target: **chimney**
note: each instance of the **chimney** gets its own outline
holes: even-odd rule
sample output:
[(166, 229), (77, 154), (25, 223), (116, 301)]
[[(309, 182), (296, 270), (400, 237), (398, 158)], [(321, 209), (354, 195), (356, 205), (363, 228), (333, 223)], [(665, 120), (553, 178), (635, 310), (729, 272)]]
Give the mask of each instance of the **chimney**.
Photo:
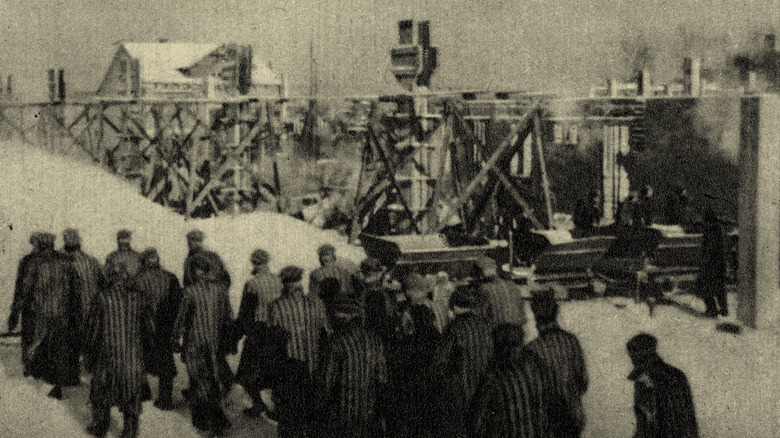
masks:
[(686, 91), (691, 97), (699, 97), (701, 94), (701, 58), (685, 58), (683, 68), (685, 79), (684, 80)]
[(639, 95), (644, 97), (648, 97), (653, 95), (652, 85), (650, 79), (650, 73), (648, 69), (643, 69), (638, 72), (637, 89)]

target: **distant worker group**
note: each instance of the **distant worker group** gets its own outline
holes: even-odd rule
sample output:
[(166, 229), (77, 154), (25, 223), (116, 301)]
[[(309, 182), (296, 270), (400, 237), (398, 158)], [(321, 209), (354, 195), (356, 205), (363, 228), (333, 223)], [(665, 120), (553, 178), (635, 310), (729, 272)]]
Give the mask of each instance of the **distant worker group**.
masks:
[[(118, 407), (124, 417), (122, 438), (137, 437), (143, 402), (152, 398), (148, 375), (159, 378), (155, 407), (166, 411), (177, 407), (173, 391), (177, 353), (187, 370), (189, 384), (181, 393), (188, 404), (194, 428), (221, 437), (232, 427), (222, 403), (235, 382), (242, 386), (254, 404), (243, 411), (249, 418), (266, 417), (277, 422), (279, 437), (578, 437), (587, 422), (582, 400), (590, 382), (583, 350), (576, 336), (557, 324), (559, 305), (550, 293), (535, 294), (530, 305), (540, 336), (526, 344), (526, 309), (517, 285), (498, 276), (496, 261), (483, 256), (474, 267), (473, 281), (463, 284), (451, 282), (443, 272), (433, 277), (412, 273), (399, 279), (376, 259), (366, 258), (358, 266), (336, 256), (336, 248), (326, 244), (317, 249), (321, 266), (310, 273), (308, 294), (303, 287), (303, 268), (288, 265), (277, 274), (268, 269), (271, 255), (261, 248), (251, 252), (252, 276), (245, 282), (236, 318), (229, 300), (230, 276), (220, 256), (204, 246), (205, 235), (196, 229), (186, 235), (189, 251), (183, 266), (183, 288), (175, 274), (163, 268), (157, 249), (133, 250), (130, 230), (117, 232), (117, 250), (108, 255), (104, 265), (82, 251), (78, 231), (70, 228), (63, 233), (64, 248), (57, 252), (53, 233), (35, 233), (29, 238), (34, 250), (20, 261), (8, 328), (11, 333), (20, 321), (23, 373), (54, 385), (48, 396), (62, 399), (63, 388), (80, 384), (82, 368), (91, 376), (89, 401), (93, 410), (88, 432), (100, 438), (108, 433), (111, 407)], [(635, 383), (636, 437), (692, 437), (698, 434), (690, 389), (683, 373), (662, 361), (656, 352), (657, 339), (642, 333), (628, 342), (627, 349), (635, 369), (628, 378)], [(242, 339), (241, 357), (235, 374), (226, 357), (238, 354)]]

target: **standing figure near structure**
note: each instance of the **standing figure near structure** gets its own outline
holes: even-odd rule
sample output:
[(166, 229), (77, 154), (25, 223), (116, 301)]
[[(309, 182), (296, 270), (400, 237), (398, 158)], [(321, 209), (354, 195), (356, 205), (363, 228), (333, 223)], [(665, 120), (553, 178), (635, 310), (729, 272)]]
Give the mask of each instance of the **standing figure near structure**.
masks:
[(636, 202), (636, 207), (634, 211), (634, 223), (638, 226), (648, 227), (652, 225), (654, 217), (654, 205), (653, 188), (649, 185), (645, 185), (641, 190), (638, 198)]
[(668, 198), (666, 204), (664, 218), (666, 224), (675, 225), (680, 225), (685, 230), (693, 224), (694, 220), (692, 208), (690, 204), (690, 198), (685, 188), (681, 185), (677, 184)]
[(237, 373), (237, 380), (243, 387), (253, 402), (253, 407), (247, 409), (243, 412), (250, 416), (258, 416), (266, 409), (260, 397), (260, 391), (268, 386), (267, 380), (263, 378), (263, 374), (270, 362), (269, 354), (272, 353), (269, 342), (268, 325), (269, 305), (281, 295), (283, 286), (279, 276), (271, 272), (268, 266), (271, 257), (265, 250), (257, 249), (250, 255), (250, 261), (253, 266), (252, 277), (245, 284), (236, 322), (236, 326), (242, 336), (246, 337)]
[(698, 282), (700, 293), (705, 303), (707, 317), (727, 316), (729, 311), (725, 286), (726, 278), (726, 262), (725, 235), (723, 227), (713, 209), (708, 207), (704, 215), (704, 225), (702, 241), (702, 262)]
[(204, 244), (205, 234), (199, 230), (192, 230), (186, 234), (189, 251), (184, 263), (183, 272), (183, 287), (186, 288), (195, 283), (196, 279), (194, 275), (196, 260), (204, 260), (207, 271), (207, 276), (226, 288), (230, 289), (231, 283), (231, 278), (220, 256), (216, 253), (205, 248)]
[(456, 316), (443, 335), (434, 360), (434, 367), (441, 371), (434, 397), (436, 397), (434, 418), (438, 418), (437, 435), (442, 437), (455, 436), (465, 433), (465, 418), (473, 397), (493, 355), (493, 341), (490, 326), (479, 312), (480, 300), (472, 286), (458, 288), (451, 297), (450, 305)]
[(513, 282), (499, 278), (497, 265), (494, 259), (483, 255), (477, 261), (478, 273), (481, 277), (478, 288), (481, 299), (486, 302), (485, 317), (492, 327), (505, 323), (516, 324), (520, 326), (524, 325), (527, 320), (525, 313), (525, 304), (519, 287)]
[(83, 252), (81, 248), (81, 240), (77, 229), (67, 229), (63, 232), (64, 252), (70, 259), (76, 272), (78, 273), (81, 285), (81, 299), (82, 321), (86, 321), (90, 311), (90, 306), (96, 296), (105, 286), (105, 279), (103, 268), (100, 264), (97, 259)]
[(699, 436), (695, 409), (690, 386), (684, 372), (664, 362), (656, 352), (657, 338), (644, 332), (630, 339), (627, 344), (627, 352), (635, 369), (629, 374), (628, 379), (634, 382), (634, 409), (636, 417), (636, 427), (635, 438), (659, 438), (664, 437), (687, 438), (695, 438)]
[(131, 247), (132, 233), (128, 230), (124, 229), (117, 232), (117, 245), (118, 249), (110, 253), (106, 258), (105, 265), (120, 263), (125, 266), (131, 278), (135, 276), (140, 270), (140, 254)]
[(370, 257), (362, 261), (360, 267), (360, 294), (363, 298), (365, 319), (365, 325), (368, 330), (378, 334), (386, 350), (394, 338), (399, 323), (398, 312), (398, 301), (396, 297), (400, 291), (393, 290), (383, 283), (385, 270), (380, 261), (374, 258)]
[(34, 317), (33, 337), (28, 347), (23, 354), (25, 367), (33, 377), (54, 385), (48, 396), (59, 399), (63, 398), (62, 387), (80, 385), (80, 367), (79, 360), (81, 321), (81, 295), (78, 275), (67, 256), (54, 250), (55, 236), (50, 233), (42, 233), (40, 239), (41, 249), (39, 255), (34, 258), (23, 282), (22, 302), (31, 300)]
[(555, 393), (552, 408), (555, 412), (550, 425), (553, 435), (557, 437), (579, 437), (585, 425), (585, 416), (582, 399), (589, 386), (589, 379), (582, 348), (576, 336), (560, 327), (557, 322), (559, 308), (551, 290), (549, 294), (537, 295), (531, 300), (531, 308), (536, 320), (538, 337), (526, 346), (536, 354), (551, 376)]
[(636, 211), (637, 209), (637, 198), (638, 196), (636, 191), (630, 191), (628, 196), (618, 203), (615, 219), (615, 224), (622, 227), (629, 227), (638, 226), (641, 224), (635, 222), (637, 215)]
[[(358, 267), (354, 263), (337, 257), (335, 247), (329, 244), (326, 244), (319, 247), (317, 251), (319, 260), (321, 266), (310, 273), (309, 284), (309, 293), (319, 297), (325, 306), (332, 326), (333, 310), (337, 301), (345, 299), (347, 300), (352, 299), (357, 303), (357, 298), (355, 294), (355, 284), (358, 271)], [(323, 285), (326, 279), (333, 279), (338, 283), (338, 287), (334, 290), (324, 290)]]
[(202, 431), (207, 431), (218, 435), (223, 433), (231, 426), (221, 406), (221, 401), (231, 388), (232, 376), (225, 360), (227, 353), (225, 345), (232, 341), (228, 339), (233, 319), (227, 288), (223, 283), (209, 275), (215, 275), (213, 267), (207, 258), (197, 257), (190, 264), (194, 283), (186, 288), (173, 330), (173, 339), (177, 344), (179, 338), (183, 337), (182, 350), (182, 360), (186, 366), (190, 380), (189, 399), (193, 426)]
[(152, 341), (148, 367), (151, 373), (159, 377), (159, 384), (158, 397), (154, 404), (158, 408), (164, 410), (173, 409), (172, 393), (173, 387), (173, 380), (177, 373), (171, 341), (173, 327), (182, 298), (182, 290), (175, 274), (162, 268), (159, 256), (155, 248), (148, 248), (141, 253), (141, 271), (136, 278), (136, 282), (147, 304), (150, 318), (154, 325), (156, 335)]
[(364, 328), (360, 320), (360, 307), (345, 302), (335, 309), (335, 330), (324, 351), (321, 372), (317, 379), (318, 387), (318, 400), (316, 404), (316, 419), (320, 436), (330, 438), (348, 438), (379, 437), (383, 436), (382, 424), (386, 409), (386, 386), (388, 381), (384, 350), (381, 340), (373, 333)]
[(321, 344), (330, 329), (324, 305), (318, 297), (311, 294), (305, 296), (302, 281), (303, 270), (296, 266), (289, 266), (282, 269), (280, 273), (283, 289), (281, 297), (271, 303), (268, 313), (269, 325), (282, 328), (288, 335), (287, 353), (288, 357), (302, 361), (306, 366), (310, 376), (313, 376), (319, 360)]
[(585, 236), (592, 232), (595, 226), (597, 226), (601, 217), (601, 198), (598, 190), (591, 190), (586, 198), (583, 198), (578, 201), (573, 215), (573, 221), (576, 229)]
[(555, 396), (551, 378), (545, 367), (535, 353), (527, 348), (523, 348), (524, 334), (523, 328), (514, 324), (500, 324), (493, 332), (495, 354), (485, 378), (478, 389), (471, 407), (469, 418), (469, 431), (471, 437), (562, 437), (551, 432), (550, 427), (550, 406)]
[(18, 266), (13, 299), (8, 320), (7, 327), (9, 333), (13, 332), (18, 324), (21, 316), (21, 343), (22, 360), (24, 367), (23, 373), (25, 377), (30, 374), (27, 365), (27, 361), (24, 359), (25, 353), (30, 346), (34, 336), (34, 309), (32, 297), (26, 294), (24, 287), (24, 281), (28, 273), (33, 261), (41, 252), (43, 248), (41, 237), (42, 233), (35, 232), (30, 235), (29, 242), (33, 247), (32, 251), (21, 259)]
[(88, 334), (85, 351), (85, 366), (93, 376), (90, 391), (90, 400), (94, 417), (87, 433), (104, 438), (110, 426), (110, 411), (112, 406), (117, 406), (124, 417), (122, 438), (134, 438), (138, 436), (139, 419), (142, 409), (142, 402), (148, 399), (149, 387), (146, 375), (149, 347), (153, 341), (153, 323), (146, 299), (130, 276), (125, 265), (120, 261), (107, 265), (108, 287), (95, 297), (87, 325)]

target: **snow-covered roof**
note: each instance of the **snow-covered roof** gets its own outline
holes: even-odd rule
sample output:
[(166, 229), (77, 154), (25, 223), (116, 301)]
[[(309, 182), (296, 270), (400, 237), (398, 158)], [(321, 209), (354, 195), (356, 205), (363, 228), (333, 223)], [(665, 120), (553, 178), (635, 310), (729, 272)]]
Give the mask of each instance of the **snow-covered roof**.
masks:
[[(129, 42), (121, 44), (131, 57), (139, 61), (141, 82), (170, 83), (187, 83), (200, 82), (200, 78), (191, 78), (184, 75), (180, 70), (192, 66), (219, 48), (222, 44), (210, 43), (136, 43)], [(281, 76), (262, 64), (253, 63), (252, 82), (256, 85), (282, 85)]]

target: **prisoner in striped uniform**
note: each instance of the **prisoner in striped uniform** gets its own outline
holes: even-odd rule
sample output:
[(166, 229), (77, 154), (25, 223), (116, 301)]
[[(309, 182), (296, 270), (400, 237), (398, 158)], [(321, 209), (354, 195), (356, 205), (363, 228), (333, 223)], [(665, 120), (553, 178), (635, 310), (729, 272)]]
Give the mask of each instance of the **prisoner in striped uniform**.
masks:
[(501, 324), (494, 331), (494, 339), (495, 355), (488, 371), (474, 398), (469, 417), (469, 431), (471, 437), (504, 437), (508, 438), (521, 437), (552, 437), (548, 418), (552, 389), (552, 383), (547, 371), (536, 354), (522, 346), (524, 335), (522, 327), (514, 324)]
[(153, 337), (153, 325), (147, 302), (143, 294), (135, 285), (121, 261), (106, 266), (109, 285), (102, 293), (98, 294), (92, 304), (92, 312), (88, 321), (88, 338), (85, 359), (86, 369), (93, 374), (90, 395), (93, 411), (93, 421), (88, 430), (93, 435), (104, 437), (110, 425), (110, 408), (116, 405), (124, 416), (124, 428), (122, 437), (137, 437), (139, 421), (143, 401), (149, 398), (149, 389), (146, 373), (146, 363), (148, 356), (148, 349)]
[(437, 394), (440, 423), (442, 436), (462, 434), (464, 429), (464, 418), (479, 383), (483, 378), (489, 362), (493, 354), (493, 342), (490, 327), (478, 310), (481, 303), (473, 286), (464, 286), (455, 291), (451, 298), (451, 305), (456, 316), (454, 320), (445, 331), (438, 349), (435, 362), (443, 374), (440, 381), (441, 387)]
[(386, 404), (383, 397), (387, 383), (387, 372), (383, 346), (378, 336), (363, 327), (359, 318), (360, 307), (346, 301), (335, 309), (336, 326), (334, 334), (328, 341), (323, 357), (322, 371), (318, 377), (319, 385), (317, 408), (318, 418), (321, 423), (319, 429), (324, 437), (369, 437), (382, 436), (382, 422)]
[(170, 341), (174, 324), (182, 298), (182, 290), (175, 274), (162, 268), (159, 256), (155, 248), (148, 248), (141, 253), (141, 271), (136, 278), (137, 285), (145, 298), (150, 317), (155, 326), (155, 336), (152, 342), (148, 366), (151, 373), (159, 377), (159, 391), (155, 406), (164, 410), (169, 410), (173, 408), (172, 398), (173, 380), (177, 373), (172, 345)]
[(560, 328), (557, 323), (559, 307), (553, 296), (552, 291), (535, 296), (531, 301), (531, 309), (534, 314), (539, 334), (538, 338), (529, 343), (527, 347), (538, 355), (551, 374), (556, 392), (563, 404), (551, 425), (555, 436), (568, 437), (579, 437), (586, 421), (582, 403), (582, 397), (588, 388), (589, 382), (583, 351), (577, 337), (573, 334)]
[(264, 409), (264, 405), (260, 397), (260, 391), (269, 384), (263, 375), (271, 360), (267, 326), (268, 322), (268, 306), (276, 299), (280, 297), (282, 290), (282, 283), (278, 275), (271, 272), (268, 266), (271, 257), (265, 250), (257, 249), (250, 255), (250, 261), (253, 266), (252, 277), (245, 284), (239, 309), (236, 325), (240, 336), (246, 336), (237, 373), (237, 380), (243, 387), (253, 401), (253, 406), (243, 411), (250, 416), (258, 416)]
[(23, 282), (23, 300), (31, 299), (34, 316), (33, 337), (23, 357), (28, 370), (32, 376), (54, 385), (48, 396), (62, 398), (62, 386), (74, 386), (80, 383), (79, 353), (81, 321), (80, 288), (78, 275), (66, 256), (54, 250), (55, 235), (48, 233), (43, 233), (40, 238), (42, 248), (40, 254), (34, 258)]
[(140, 269), (140, 254), (131, 247), (132, 233), (128, 230), (124, 229), (117, 232), (117, 249), (108, 255), (105, 262), (105, 266), (116, 263), (120, 263), (127, 267), (128, 273), (131, 278), (136, 276)]
[[(356, 293), (355, 286), (357, 279), (358, 268), (354, 263), (337, 257), (335, 247), (326, 244), (319, 247), (317, 252), (321, 266), (310, 273), (309, 284), (309, 293), (319, 297), (325, 306), (328, 312), (329, 318), (332, 318), (334, 305), (339, 299), (348, 298), (346, 299), (354, 298)], [(338, 282), (339, 287), (336, 292), (322, 286), (326, 279), (332, 279)]]
[(284, 286), (282, 296), (271, 304), (269, 312), (269, 325), (282, 327), (289, 334), (289, 340), (287, 346), (288, 356), (302, 361), (306, 364), (310, 375), (313, 375), (318, 362), (320, 341), (328, 329), (327, 318), (324, 306), (319, 298), (313, 295), (304, 295), (303, 287), (301, 282), (303, 270), (296, 266), (287, 266), (279, 273)]
[(95, 297), (104, 286), (105, 281), (103, 268), (95, 257), (85, 253), (81, 248), (81, 237), (76, 229), (69, 228), (63, 231), (63, 237), (64, 244), (63, 251), (70, 259), (72, 264), (79, 276), (81, 283), (81, 293), (82, 321), (86, 321), (90, 311), (90, 306)]
[(24, 281), (32, 264), (33, 259), (39, 255), (42, 248), (40, 240), (41, 232), (35, 232), (30, 235), (29, 242), (33, 247), (32, 251), (21, 259), (18, 266), (13, 299), (8, 320), (7, 328), (9, 333), (13, 332), (18, 324), (21, 316), (21, 342), (22, 362), (25, 364), (23, 373), (25, 376), (30, 375), (24, 357), (24, 352), (30, 347), (34, 334), (34, 321), (33, 302), (30, 296), (25, 294), (24, 285)]
[(225, 360), (226, 352), (224, 347), (232, 321), (232, 310), (230, 305), (227, 286), (216, 281), (210, 281), (209, 271), (211, 267), (206, 259), (197, 259), (193, 264), (195, 283), (186, 288), (174, 327), (173, 334), (175, 341), (183, 336), (182, 351), (182, 360), (185, 364), (190, 378), (190, 400), (193, 425), (200, 430), (223, 433), (230, 425), (220, 404), (222, 398), (231, 387), (232, 376)]
[(486, 306), (484, 310), (486, 318), (493, 327), (503, 323), (522, 325), (526, 324), (525, 305), (519, 287), (510, 281), (499, 278), (495, 260), (486, 256), (478, 258), (477, 263), (482, 279), (479, 286), (479, 292), (484, 298)]
[(231, 278), (220, 256), (216, 253), (205, 248), (204, 244), (205, 234), (199, 230), (193, 230), (186, 234), (189, 251), (184, 263), (183, 270), (183, 285), (186, 289), (196, 281), (195, 274), (195, 264), (200, 263), (207, 267), (207, 275), (210, 279), (229, 289), (231, 285)]

